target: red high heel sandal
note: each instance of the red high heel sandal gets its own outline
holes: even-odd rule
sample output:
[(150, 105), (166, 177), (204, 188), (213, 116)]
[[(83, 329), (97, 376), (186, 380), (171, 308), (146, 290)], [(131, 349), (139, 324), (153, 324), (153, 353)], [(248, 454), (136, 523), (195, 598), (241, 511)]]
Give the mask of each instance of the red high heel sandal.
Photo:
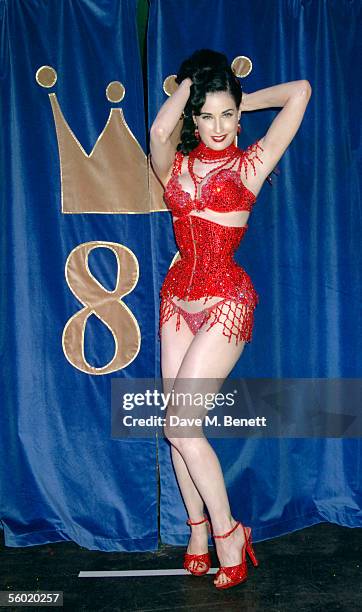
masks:
[(216, 588), (221, 589), (226, 589), (235, 586), (240, 583), (245, 581), (247, 578), (247, 574), (246, 551), (255, 567), (259, 564), (252, 546), (251, 529), (250, 527), (244, 527), (239, 520), (237, 521), (233, 528), (227, 533), (220, 535), (213, 534), (213, 538), (225, 538), (232, 534), (239, 525), (241, 525), (244, 531), (245, 541), (242, 550), (242, 560), (240, 564), (233, 566), (226, 566), (220, 567), (215, 576), (216, 579), (223, 572), (229, 579), (229, 581), (218, 585), (215, 584)]
[[(200, 576), (205, 574), (209, 571), (211, 564), (211, 558), (209, 552), (202, 554), (190, 554), (186, 552), (184, 555), (184, 562), (183, 567), (188, 571), (194, 575)], [(198, 525), (202, 524), (206, 522), (209, 533), (210, 529), (209, 521), (205, 515), (204, 519), (199, 522), (193, 522), (189, 519), (185, 522), (189, 525)], [(206, 568), (201, 569), (197, 569), (200, 564), (205, 564)], [(194, 561), (198, 562), (191, 567), (190, 567)]]

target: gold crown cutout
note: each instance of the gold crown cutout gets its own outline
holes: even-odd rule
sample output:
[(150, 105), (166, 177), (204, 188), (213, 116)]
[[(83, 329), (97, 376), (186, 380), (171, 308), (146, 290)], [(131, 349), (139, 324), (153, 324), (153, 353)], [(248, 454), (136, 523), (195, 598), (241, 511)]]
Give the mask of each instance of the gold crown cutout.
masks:
[[(141, 146), (126, 122), (122, 108), (111, 108), (106, 125), (88, 155), (65, 119), (55, 93), (49, 93), (57, 137), (60, 165), (61, 193), (61, 211), (65, 214), (89, 213), (112, 214), (141, 214), (168, 210), (163, 200), (163, 188), (153, 171), (150, 161), (150, 155), (146, 156)], [(58, 76), (54, 68), (44, 65), (37, 70), (35, 78), (40, 86), (46, 88), (54, 87)], [(247, 56), (236, 56), (232, 62), (231, 67), (235, 75), (242, 78), (248, 75), (252, 69), (252, 62)], [(120, 103), (125, 95), (125, 87), (120, 81), (111, 81), (106, 88), (106, 98), (113, 103)], [(166, 94), (170, 96), (179, 87), (175, 80), (176, 75), (170, 75), (164, 80), (163, 87)], [(170, 138), (176, 147), (180, 140), (183, 118), (181, 116)]]

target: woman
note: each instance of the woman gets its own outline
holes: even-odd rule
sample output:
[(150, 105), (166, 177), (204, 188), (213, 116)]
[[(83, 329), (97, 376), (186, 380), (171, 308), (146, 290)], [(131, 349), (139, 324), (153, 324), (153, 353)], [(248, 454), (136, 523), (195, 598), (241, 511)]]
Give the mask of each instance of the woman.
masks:
[[(165, 188), (164, 200), (172, 212), (175, 236), (182, 257), (169, 270), (161, 290), (160, 326), (162, 374), (165, 392), (185, 391), (182, 384), (192, 393), (217, 392), (241, 355), (246, 342), (250, 342), (253, 324), (253, 316), (258, 296), (248, 275), (232, 258), (247, 228), (248, 217), (265, 180), (272, 171), (294, 137), (300, 125), (311, 94), (310, 83), (305, 80), (292, 81), (243, 95), (239, 81), (233, 72), (225, 55), (203, 48), (182, 63), (176, 79), (178, 88), (161, 107), (151, 128), (150, 139), (152, 167)], [(172, 461), (189, 518), (187, 522), (191, 527), (191, 535), (183, 566), (193, 574), (202, 575), (209, 570), (208, 536), (209, 520), (204, 514), (204, 505), (208, 511), (220, 566), (214, 581), (217, 588), (230, 588), (247, 578), (246, 551), (257, 566), (251, 542), (251, 529), (232, 517), (219, 460), (199, 425), (187, 433), (180, 427), (172, 426), (170, 416), (181, 415), (205, 416), (205, 407), (194, 405), (187, 409), (170, 402), (167, 409), (165, 434), (171, 444)], [(241, 113), (269, 107), (282, 107), (263, 137), (243, 151), (235, 145)], [(181, 139), (176, 151), (170, 137), (183, 112), (184, 118)]]

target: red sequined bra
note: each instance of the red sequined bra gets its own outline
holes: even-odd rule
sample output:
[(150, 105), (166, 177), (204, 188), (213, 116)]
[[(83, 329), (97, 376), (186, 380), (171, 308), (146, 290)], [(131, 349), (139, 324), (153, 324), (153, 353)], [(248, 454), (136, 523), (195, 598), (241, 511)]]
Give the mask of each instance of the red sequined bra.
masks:
[(236, 167), (223, 169), (213, 174), (201, 188), (201, 197), (193, 200), (190, 193), (183, 191), (178, 178), (181, 171), (184, 155), (180, 150), (176, 152), (172, 173), (164, 194), (164, 201), (175, 217), (185, 216), (194, 210), (201, 210), (208, 208), (217, 212), (245, 211), (251, 211), (252, 207), (256, 200), (255, 196), (243, 183), (241, 179), (241, 169), (244, 168), (246, 179), (249, 164), (251, 164), (255, 173), (255, 159), (259, 159), (257, 155), (257, 148), (261, 148), (257, 142), (244, 151), (240, 150), (240, 154), (233, 162)]
[[(248, 227), (226, 226), (190, 213), (207, 208), (218, 212), (251, 211), (257, 197), (242, 183), (241, 174), (243, 168), (246, 178), (250, 166), (256, 175), (255, 160), (262, 162), (258, 156), (258, 149), (263, 149), (257, 142), (237, 154), (232, 167), (221, 169), (211, 175), (202, 186), (198, 199), (193, 199), (191, 195), (183, 190), (178, 178), (181, 171), (184, 155), (181, 151), (176, 151), (171, 177), (166, 186), (163, 197), (166, 204), (176, 219), (173, 223), (175, 237), (181, 258), (169, 269), (160, 291), (161, 298), (165, 298), (164, 303), (175, 296), (185, 300), (197, 300), (205, 297), (204, 304), (211, 297), (219, 296), (232, 299), (238, 304), (243, 304), (253, 311), (259, 300), (250, 278), (243, 268), (236, 263), (233, 256), (246, 232)], [(160, 327), (166, 318), (161, 316)], [(161, 304), (161, 315), (165, 312)]]

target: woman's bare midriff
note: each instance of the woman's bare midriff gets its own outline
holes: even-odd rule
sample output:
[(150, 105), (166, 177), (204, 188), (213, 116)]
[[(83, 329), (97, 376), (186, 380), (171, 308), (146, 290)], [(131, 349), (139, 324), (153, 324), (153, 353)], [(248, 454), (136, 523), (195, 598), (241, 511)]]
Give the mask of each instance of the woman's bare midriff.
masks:
[[(205, 207), (202, 211), (192, 211), (189, 216), (201, 217), (224, 226), (235, 227), (242, 227), (246, 225), (251, 211), (234, 211), (226, 213), (219, 213)], [(173, 216), (173, 222), (175, 223), (180, 217)]]

